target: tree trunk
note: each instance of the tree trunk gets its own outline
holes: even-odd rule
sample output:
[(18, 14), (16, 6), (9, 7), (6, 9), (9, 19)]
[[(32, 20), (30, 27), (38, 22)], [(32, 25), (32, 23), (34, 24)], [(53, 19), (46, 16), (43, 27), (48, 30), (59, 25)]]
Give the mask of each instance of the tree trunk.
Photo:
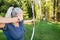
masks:
[(48, 0), (46, 0), (46, 10), (45, 17), (45, 21), (48, 21), (48, 7), (47, 6)]
[(53, 0), (53, 17), (52, 18), (55, 22), (55, 9), (56, 5), (55, 7), (56, 0)]
[(42, 19), (42, 13), (41, 4), (41, 0), (38, 0), (38, 7), (40, 10), (40, 22)]

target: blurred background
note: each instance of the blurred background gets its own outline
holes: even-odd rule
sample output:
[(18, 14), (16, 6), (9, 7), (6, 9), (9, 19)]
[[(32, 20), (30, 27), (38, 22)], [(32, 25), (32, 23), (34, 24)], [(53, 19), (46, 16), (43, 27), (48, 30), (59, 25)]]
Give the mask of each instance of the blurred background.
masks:
[[(24, 20), (29, 20), (33, 18), (33, 14), (34, 12), (35, 21), (36, 19), (35, 24), (36, 24), (35, 27), (36, 27), (35, 30), (35, 34), (33, 40), (60, 40), (60, 0), (0, 0), (0, 17), (4, 17), (6, 12), (7, 12), (7, 10), (10, 6), (17, 7), (21, 8), (23, 10), (24, 16)], [(25, 36), (25, 40), (30, 40), (32, 32), (33, 25), (32, 24), (32, 23), (26, 23), (24, 24), (26, 29)], [(1, 29), (0, 31), (0, 40), (6, 40), (6, 38)]]

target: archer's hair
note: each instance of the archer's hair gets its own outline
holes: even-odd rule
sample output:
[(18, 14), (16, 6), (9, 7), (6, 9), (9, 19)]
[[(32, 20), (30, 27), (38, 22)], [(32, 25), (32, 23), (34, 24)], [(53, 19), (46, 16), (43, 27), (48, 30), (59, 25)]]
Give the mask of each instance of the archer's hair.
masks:
[(22, 10), (20, 8), (16, 7), (17, 8), (12, 7), (8, 7), (10, 8), (8, 9), (6, 15), (4, 16), (9, 18), (10, 17), (16, 17), (17, 13), (22, 13)]
[(16, 17), (17, 14), (22, 12), (23, 11), (19, 8), (17, 7), (13, 9), (11, 15), (13, 16), (11, 17)]

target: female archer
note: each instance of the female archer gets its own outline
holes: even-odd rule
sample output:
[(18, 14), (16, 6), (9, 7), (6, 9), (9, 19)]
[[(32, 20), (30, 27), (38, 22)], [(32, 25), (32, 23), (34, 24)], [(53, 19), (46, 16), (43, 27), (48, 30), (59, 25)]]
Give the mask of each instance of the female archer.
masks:
[(4, 18), (0, 18), (0, 28), (3, 28), (3, 31), (7, 38), (7, 40), (24, 40), (24, 33), (25, 29), (24, 28), (24, 24), (22, 23), (27, 22), (32, 22), (34, 20), (29, 20), (27, 21), (23, 20), (23, 11), (19, 8), (15, 7), (17, 8), (11, 7), (10, 7), (7, 12), (5, 17)]

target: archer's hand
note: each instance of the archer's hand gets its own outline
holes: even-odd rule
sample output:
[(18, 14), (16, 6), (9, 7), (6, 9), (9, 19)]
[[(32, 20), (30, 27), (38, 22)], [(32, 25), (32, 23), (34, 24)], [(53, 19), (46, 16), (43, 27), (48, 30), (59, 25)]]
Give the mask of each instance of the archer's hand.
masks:
[(32, 19), (31, 21), (34, 25), (34, 21), (36, 20)]

